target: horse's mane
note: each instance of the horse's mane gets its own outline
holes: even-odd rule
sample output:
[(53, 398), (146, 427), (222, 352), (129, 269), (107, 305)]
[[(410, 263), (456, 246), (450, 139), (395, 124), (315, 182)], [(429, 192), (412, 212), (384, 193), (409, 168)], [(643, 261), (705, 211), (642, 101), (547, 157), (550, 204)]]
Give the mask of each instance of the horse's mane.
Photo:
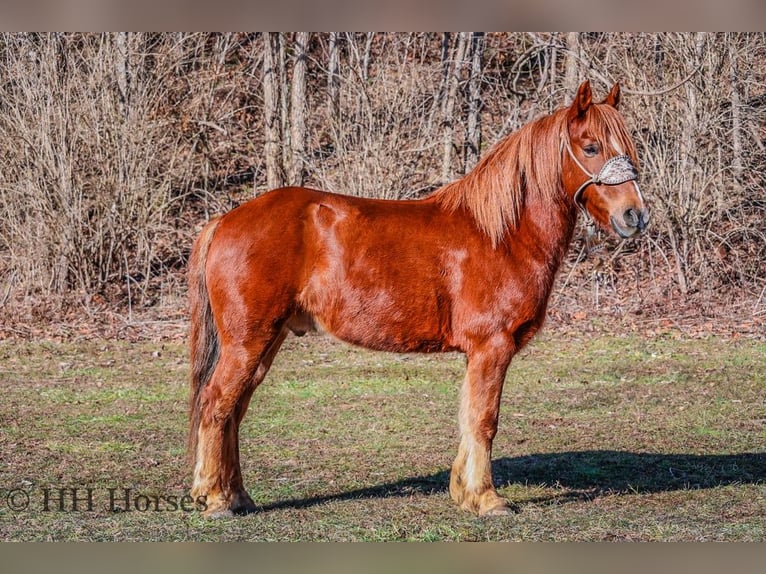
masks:
[[(552, 202), (561, 197), (562, 144), (568, 141), (567, 109), (563, 108), (550, 115), (534, 120), (498, 142), (479, 162), (473, 170), (460, 179), (450, 183), (435, 191), (431, 197), (449, 211), (463, 209), (472, 215), (477, 225), (491, 240), (494, 245), (500, 244), (507, 230), (517, 228), (527, 194), (532, 194), (547, 202)], [(637, 156), (635, 147), (618, 112), (609, 105), (594, 105), (589, 108), (587, 118), (589, 133), (598, 140), (608, 155), (629, 154), (637, 166)]]

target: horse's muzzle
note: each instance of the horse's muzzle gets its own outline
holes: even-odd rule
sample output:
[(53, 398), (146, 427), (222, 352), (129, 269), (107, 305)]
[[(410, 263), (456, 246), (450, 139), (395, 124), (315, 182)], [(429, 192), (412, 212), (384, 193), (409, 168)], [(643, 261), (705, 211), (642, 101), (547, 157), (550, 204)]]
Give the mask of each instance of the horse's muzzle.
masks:
[(622, 222), (618, 221), (613, 215), (610, 219), (614, 231), (622, 238), (628, 238), (638, 233), (643, 233), (648, 224), (650, 217), (649, 212), (645, 209), (639, 209), (629, 208), (622, 214)]

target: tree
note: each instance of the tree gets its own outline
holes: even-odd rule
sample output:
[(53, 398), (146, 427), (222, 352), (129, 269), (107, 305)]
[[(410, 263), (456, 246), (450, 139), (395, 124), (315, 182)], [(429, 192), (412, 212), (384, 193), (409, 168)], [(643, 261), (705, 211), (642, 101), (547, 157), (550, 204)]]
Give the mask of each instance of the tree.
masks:
[[(466, 49), (470, 33), (460, 32), (457, 36), (453, 49), (445, 51), (448, 59), (442, 63), (445, 69), (446, 87), (442, 102), (442, 121), (443, 131), (441, 180), (444, 184), (452, 179), (452, 159), (454, 147), (454, 134), (456, 101), (458, 96), (458, 90), (465, 58)], [(449, 43), (449, 37), (445, 40)]]
[(564, 89), (567, 94), (574, 94), (580, 82), (579, 73), (580, 43), (580, 32), (568, 32), (565, 39), (566, 45), (566, 49), (564, 61)]
[(306, 136), (306, 122), (305, 118), (306, 102), (307, 53), (310, 36), (309, 32), (297, 32), (294, 38), (294, 60), (290, 104), (290, 158), (288, 166), (287, 184), (299, 186), (303, 184), (303, 179)]
[(327, 81), (328, 89), (328, 104), (329, 116), (331, 120), (336, 118), (338, 114), (340, 94), (340, 33), (336, 32), (330, 32), (329, 36), (328, 63), (328, 77)]
[(264, 149), (267, 183), (268, 188), (273, 189), (281, 186), (283, 181), (281, 165), (281, 153), (280, 149), (281, 137), (281, 118), (279, 102), (280, 96), (279, 91), (281, 72), (277, 66), (279, 59), (279, 46), (281, 42), (280, 33), (263, 33), (263, 96), (264, 104), (265, 136)]
[(471, 36), (470, 56), (471, 62), (468, 84), (468, 110), (466, 126), (466, 135), (464, 147), (464, 173), (469, 171), (478, 163), (481, 147), (481, 112), (483, 107), (481, 96), (482, 68), (484, 45), (484, 32), (474, 32)]

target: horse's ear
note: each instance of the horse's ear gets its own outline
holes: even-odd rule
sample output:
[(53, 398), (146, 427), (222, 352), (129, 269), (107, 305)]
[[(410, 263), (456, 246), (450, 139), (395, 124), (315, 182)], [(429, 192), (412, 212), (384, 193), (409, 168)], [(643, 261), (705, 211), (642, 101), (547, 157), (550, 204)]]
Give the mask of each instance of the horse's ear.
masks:
[(620, 87), (619, 82), (616, 82), (607, 96), (602, 103), (607, 104), (615, 108), (618, 108), (620, 100)]
[(579, 87), (573, 102), (569, 110), (569, 119), (581, 118), (592, 104), (592, 93), (590, 83), (587, 79)]

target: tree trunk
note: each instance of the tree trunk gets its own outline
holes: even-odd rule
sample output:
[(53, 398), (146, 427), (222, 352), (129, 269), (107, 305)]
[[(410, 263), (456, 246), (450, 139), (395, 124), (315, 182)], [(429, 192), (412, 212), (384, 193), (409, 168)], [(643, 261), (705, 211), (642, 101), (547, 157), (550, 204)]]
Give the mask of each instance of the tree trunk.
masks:
[(306, 109), (306, 89), (307, 53), (310, 36), (309, 32), (298, 32), (295, 36), (294, 46), (295, 50), (295, 61), (293, 69), (290, 111), (290, 147), (291, 153), (287, 183), (291, 185), (301, 186), (303, 182), (303, 171), (305, 159), (306, 125), (305, 115)]
[(366, 82), (369, 77), (369, 72), (371, 56), (371, 52), (372, 44), (374, 37), (374, 33), (369, 31), (366, 35), (365, 47), (364, 51), (362, 71), (362, 79)]
[(564, 77), (564, 88), (568, 98), (573, 98), (579, 84), (579, 60), (581, 47), (580, 46), (580, 36), (579, 32), (570, 32), (566, 34), (566, 55), (564, 61), (564, 66), (565, 70)]
[(119, 97), (120, 106), (123, 116), (126, 117), (130, 102), (130, 81), (129, 44), (129, 33), (125, 32), (119, 32), (114, 35), (114, 41), (116, 50), (115, 55), (115, 71), (120, 99)]
[(557, 73), (558, 45), (557, 41), (558, 33), (554, 32), (550, 43), (550, 56), (551, 60), (550, 67), (550, 88), (549, 93), (554, 94), (556, 89)]
[(477, 164), (480, 154), (482, 133), (481, 128), (481, 113), (482, 109), (481, 90), (482, 72), (484, 45), (484, 32), (473, 32), (471, 39), (471, 65), (468, 83), (468, 112), (466, 134), (464, 149), (464, 174), (469, 171)]
[(331, 32), (329, 38), (329, 56), (328, 79), (328, 99), (329, 117), (334, 121), (338, 116), (340, 92), (340, 49), (339, 40), (340, 34), (337, 32)]
[(279, 78), (280, 74), (276, 67), (278, 60), (278, 33), (264, 33), (263, 74), (264, 113), (265, 125), (265, 157), (267, 185), (269, 189), (280, 187), (282, 183), (280, 142), (281, 138), (281, 119), (279, 103), (280, 99), (279, 86)]
[(281, 139), (280, 143), (281, 155), (282, 179), (283, 186), (288, 175), (292, 160), (292, 155), (290, 121), (290, 103), (288, 79), (287, 64), (286, 45), (287, 39), (285, 33), (278, 33), (278, 72), (280, 121)]
[(441, 179), (442, 183), (446, 183), (452, 179), (452, 158), (454, 145), (453, 141), (454, 131), (454, 116), (460, 78), (466, 50), (467, 42), (470, 33), (458, 33), (452, 61), (448, 63), (449, 69), (446, 94), (443, 103), (443, 142)]
[[(686, 82), (684, 86), (686, 93), (685, 112), (681, 119), (679, 172), (681, 176), (681, 183), (678, 187), (676, 203), (675, 233), (678, 237), (673, 246), (675, 251), (677, 279), (682, 294), (686, 295), (689, 290), (689, 278), (686, 273), (689, 266), (692, 246), (690, 240), (693, 235), (694, 216), (698, 213), (698, 205), (701, 200), (698, 187), (705, 179), (698, 156), (697, 136), (700, 130), (700, 107), (698, 88), (695, 82)], [(689, 65), (702, 67), (707, 37), (707, 32), (699, 32), (689, 37), (693, 57)], [(707, 72), (701, 70), (702, 75)]]
[(740, 183), (744, 171), (743, 162), (742, 125), (742, 107), (740, 94), (739, 51), (737, 45), (737, 39), (735, 34), (728, 34), (728, 41), (729, 75), (731, 95), (730, 97), (731, 109), (732, 131), (731, 141), (733, 154), (731, 166), (736, 184)]

